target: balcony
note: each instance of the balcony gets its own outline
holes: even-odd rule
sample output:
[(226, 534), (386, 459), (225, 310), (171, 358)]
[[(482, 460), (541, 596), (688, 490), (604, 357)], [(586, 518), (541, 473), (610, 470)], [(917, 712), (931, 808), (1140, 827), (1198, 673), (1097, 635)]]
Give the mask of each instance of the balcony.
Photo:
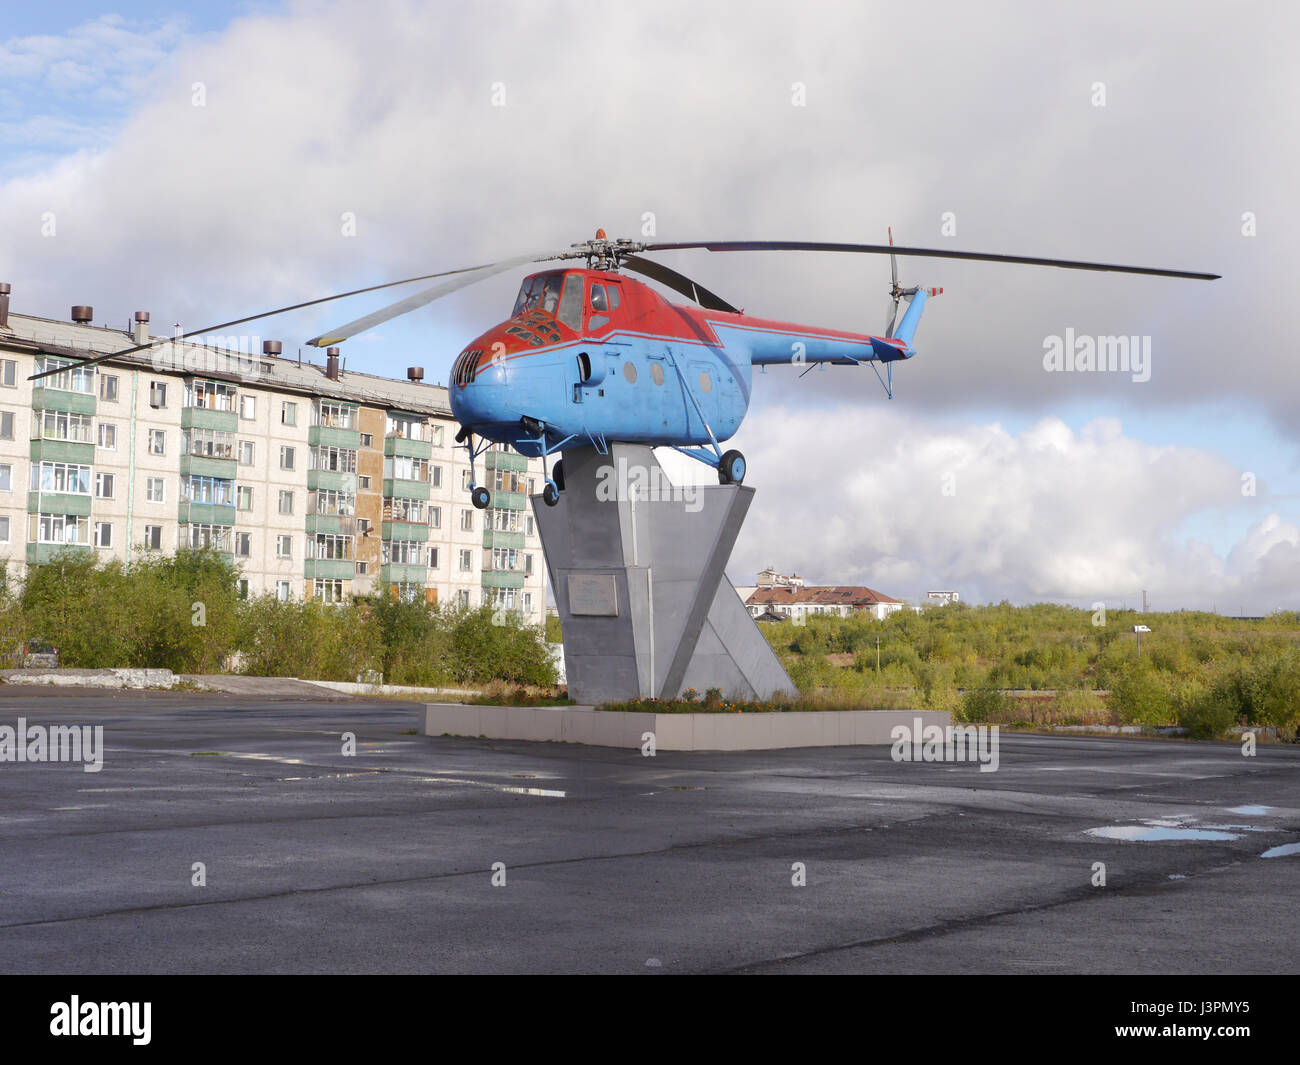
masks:
[(178, 523), (183, 524), (197, 524), (234, 525), (236, 509), (234, 504), (216, 504), (181, 501), (178, 508)]
[(94, 462), (95, 444), (68, 440), (46, 439), (35, 439), (31, 441), (30, 456), (34, 462), (47, 461), (63, 462), (81, 465), (90, 465)]
[(524, 585), (524, 574), (520, 571), (499, 571), (487, 570), (482, 573), (482, 588), (522, 589)]
[(93, 554), (93, 548), (86, 544), (27, 543), (26, 548), (26, 562), (33, 565), (49, 563), (61, 553), (65, 552), (74, 556), (84, 556)]
[(505, 548), (522, 549), (525, 545), (525, 537), (523, 533), (491, 530), (484, 530), (483, 537), (483, 547), (488, 549), (495, 548)]
[(88, 494), (30, 490), (28, 494), (27, 512), (32, 514), (39, 513), (65, 515), (87, 516), (91, 514), (92, 497)]
[(182, 476), (192, 475), (213, 477), (232, 481), (236, 479), (238, 471), (236, 458), (221, 458), (212, 456), (187, 454), (180, 457), (180, 472)]
[(356, 536), (357, 532), (357, 519), (353, 516), (321, 514), (309, 514), (305, 520), (305, 531), (309, 534), (330, 534)]
[(382, 583), (417, 583), (422, 585), (425, 581), (427, 574), (426, 568), (422, 565), (416, 564), (405, 564), (390, 563), (380, 566), (380, 579)]
[(382, 540), (400, 540), (426, 542), (429, 538), (429, 531), (427, 525), (420, 523), (412, 523), (397, 521), (383, 521), (381, 526)]
[(307, 559), (304, 563), (304, 577), (310, 579), (351, 579), (355, 574), (355, 561), (346, 559)]
[(309, 427), (308, 442), (310, 447), (325, 446), (331, 446), (347, 450), (358, 450), (360, 446), (360, 432), (355, 429), (349, 429), (317, 424)]
[(426, 500), (430, 499), (430, 487), (427, 481), (419, 481), (391, 478), (384, 478), (383, 483), (383, 496), (390, 498), (397, 498), (419, 500)]
[(484, 469), (493, 471), (498, 470), (520, 472), (526, 471), (528, 467), (528, 460), (525, 456), (510, 452), (493, 450), (486, 453), (483, 457)]
[(228, 411), (214, 410), (203, 407), (188, 406), (181, 409), (181, 429), (202, 428), (234, 433), (238, 430), (239, 414), (233, 410)]
[(522, 492), (512, 492), (500, 490), (492, 490), (489, 507), (512, 510), (526, 510), (528, 505), (526, 493)]
[(384, 456), (389, 457), (409, 457), (427, 460), (431, 458), (432, 452), (432, 445), (429, 441), (409, 438), (393, 434), (385, 437), (384, 444)]
[(92, 393), (66, 391), (38, 385), (32, 392), (32, 409), (37, 410), (50, 410), (91, 415), (96, 413), (96, 396)]
[(347, 473), (318, 469), (307, 471), (307, 486), (309, 490), (332, 490), (354, 495), (357, 491), (358, 480), (355, 472)]

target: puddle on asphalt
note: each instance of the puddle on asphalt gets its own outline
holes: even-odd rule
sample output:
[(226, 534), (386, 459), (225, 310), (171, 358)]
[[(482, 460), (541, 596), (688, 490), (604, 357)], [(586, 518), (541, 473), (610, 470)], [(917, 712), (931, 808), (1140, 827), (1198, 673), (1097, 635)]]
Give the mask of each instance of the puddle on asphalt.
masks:
[(462, 778), (442, 777), (422, 777), (417, 779), (422, 782), (460, 784), (488, 788), (504, 792), (547, 797), (567, 797), (567, 791), (535, 788), (529, 788), (499, 784)]
[(1262, 853), (1259, 857), (1266, 858), (1272, 858), (1296, 855), (1300, 855), (1300, 842), (1287, 844), (1274, 847)]
[(1228, 841), (1240, 838), (1240, 834), (1202, 828), (1176, 827), (1163, 827), (1155, 825), (1130, 825), (1101, 827), (1087, 830), (1087, 834), (1103, 838), (1131, 841), (1205, 840), (1216, 841)]
[(1269, 806), (1257, 805), (1244, 805), (1231, 808), (1228, 808), (1228, 812), (1245, 816), (1263, 816), (1268, 814), (1273, 808)]

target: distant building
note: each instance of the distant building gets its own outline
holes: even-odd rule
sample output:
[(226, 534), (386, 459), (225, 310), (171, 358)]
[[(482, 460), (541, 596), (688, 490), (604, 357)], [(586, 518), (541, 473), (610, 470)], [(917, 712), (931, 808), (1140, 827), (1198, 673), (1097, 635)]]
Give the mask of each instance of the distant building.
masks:
[(793, 587), (800, 588), (804, 586), (804, 579), (797, 575), (782, 575), (773, 568), (769, 568), (759, 572), (757, 579), (758, 588), (785, 587)]
[(927, 594), (927, 599), (936, 601), (943, 605), (947, 605), (951, 603), (955, 603), (959, 601), (959, 593), (955, 590), (946, 590), (942, 591), (929, 591)]
[(759, 585), (745, 597), (746, 608), (756, 620), (781, 620), (802, 621), (815, 616), (845, 617), (865, 613), (881, 620), (903, 607), (903, 602), (864, 586), (806, 586), (801, 578), (785, 578), (770, 569), (759, 574)]

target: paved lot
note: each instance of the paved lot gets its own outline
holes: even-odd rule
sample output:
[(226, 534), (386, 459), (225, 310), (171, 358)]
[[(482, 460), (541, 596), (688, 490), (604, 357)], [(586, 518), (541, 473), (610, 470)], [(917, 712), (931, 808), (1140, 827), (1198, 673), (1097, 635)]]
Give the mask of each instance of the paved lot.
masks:
[[(104, 725), (107, 755), (98, 774), (74, 765), (0, 763), (0, 971), (9, 972), (967, 972), (1219, 973), (1300, 971), (1300, 856), (1259, 858), (1269, 848), (1300, 841), (1300, 746), (1262, 746), (1249, 758), (1236, 745), (1030, 736), (1002, 737), (1000, 771), (980, 774), (974, 765), (893, 763), (885, 747), (643, 757), (638, 752), (419, 736), (419, 706), (393, 701), (303, 702), (230, 695), (48, 692), (0, 688), (0, 723)], [(1225, 839), (1136, 842), (1089, 835), (1093, 828), (1206, 828)], [(345, 730), (358, 736), (356, 757), (340, 753)], [(206, 887), (190, 885), (195, 861), (206, 864)], [(807, 887), (791, 886), (795, 862), (805, 863)], [(1091, 886), (1096, 861), (1106, 863), (1106, 887)], [(506, 863), (506, 886), (490, 884), (495, 862)]]

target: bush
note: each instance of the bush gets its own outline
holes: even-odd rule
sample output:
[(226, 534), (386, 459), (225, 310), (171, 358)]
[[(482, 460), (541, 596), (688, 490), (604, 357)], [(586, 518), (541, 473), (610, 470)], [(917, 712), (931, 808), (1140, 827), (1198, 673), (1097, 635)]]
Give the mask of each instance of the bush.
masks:
[(1012, 708), (1012, 699), (996, 688), (985, 686), (964, 692), (961, 699), (960, 716), (962, 721), (972, 723), (995, 723), (1006, 719)]
[(1207, 692), (1179, 712), (1179, 724), (1187, 729), (1191, 738), (1206, 739), (1218, 739), (1235, 723), (1235, 715), (1229, 706), (1215, 698), (1212, 692)]
[(1116, 722), (1122, 724), (1163, 725), (1170, 724), (1173, 716), (1173, 706), (1168, 692), (1152, 670), (1143, 662), (1133, 661), (1113, 675), (1110, 688), (1109, 705)]

